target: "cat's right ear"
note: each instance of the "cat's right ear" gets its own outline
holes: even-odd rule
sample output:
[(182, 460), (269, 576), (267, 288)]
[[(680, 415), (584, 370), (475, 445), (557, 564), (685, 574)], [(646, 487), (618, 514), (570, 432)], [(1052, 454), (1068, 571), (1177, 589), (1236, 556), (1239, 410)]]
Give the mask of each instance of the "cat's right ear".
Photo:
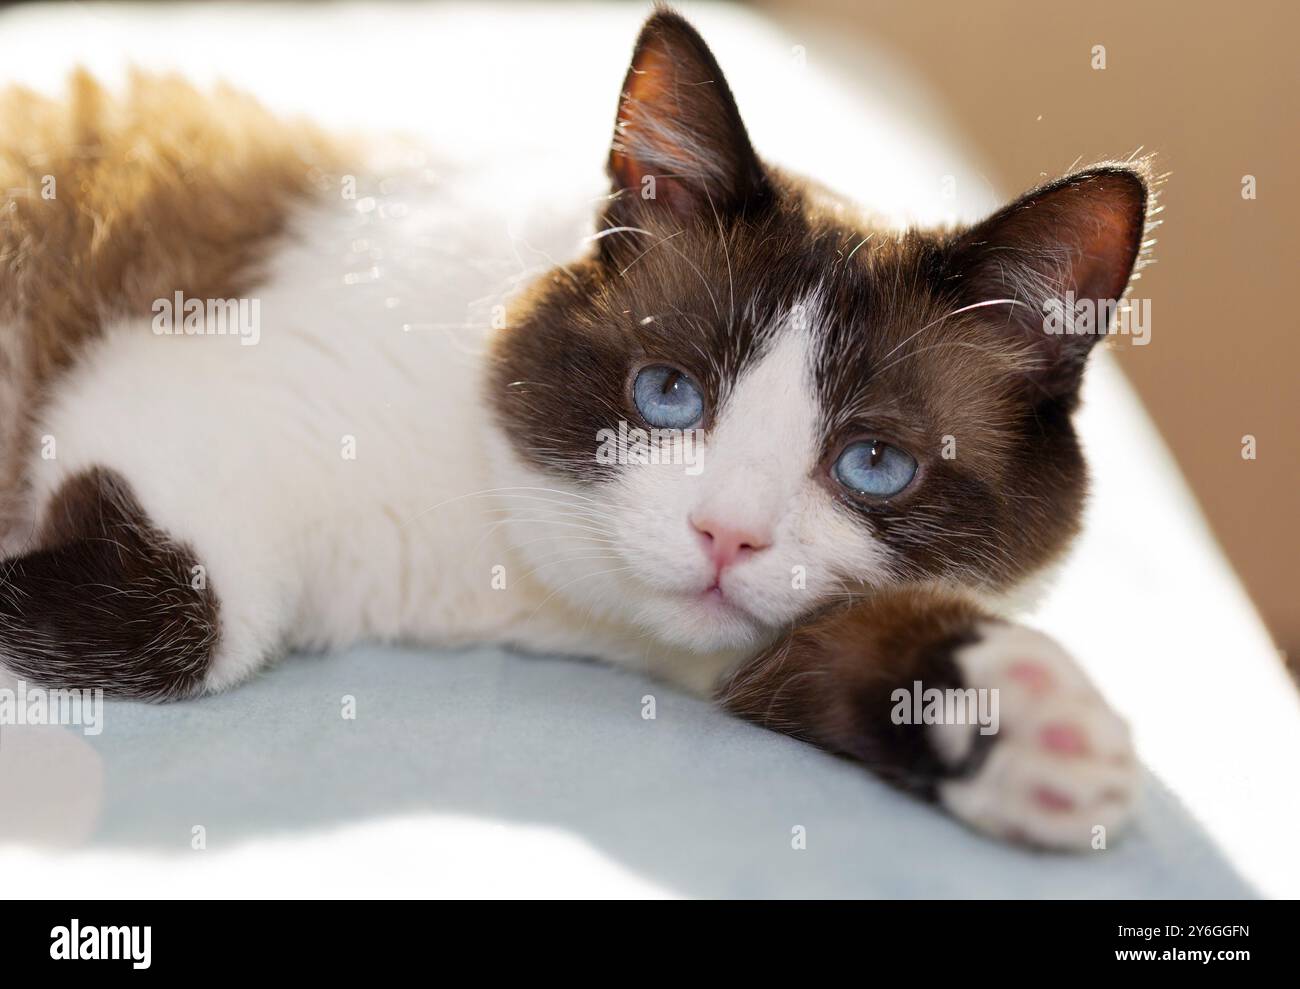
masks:
[(752, 148), (733, 97), (714, 57), (698, 33), (683, 18), (666, 9), (659, 9), (648, 19), (639, 36), (624, 84), (608, 164), (614, 194), (609, 217), (616, 224), (635, 225), (649, 216), (679, 225), (701, 216), (711, 223), (717, 217), (751, 210), (767, 200), (770, 189), (763, 169)]
[[(986, 310), (990, 331), (1008, 334), (1028, 345), (1036, 366), (1025, 375), (1033, 396), (1072, 400), (1079, 387), (1086, 359), (1093, 346), (1106, 336), (1110, 309), (1118, 304), (1141, 257), (1151, 209), (1148, 165), (1141, 162), (1097, 166), (1040, 187), (960, 236), (952, 246), (947, 269), (948, 284), (957, 290), (959, 299), (970, 306), (997, 306)], [(1076, 332), (1072, 315), (1078, 299), (1108, 314)]]

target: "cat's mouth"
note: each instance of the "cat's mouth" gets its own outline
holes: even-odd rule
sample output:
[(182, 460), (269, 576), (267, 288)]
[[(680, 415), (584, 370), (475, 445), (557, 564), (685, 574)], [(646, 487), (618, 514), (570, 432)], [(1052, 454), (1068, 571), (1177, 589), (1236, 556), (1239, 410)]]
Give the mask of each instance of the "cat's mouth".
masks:
[(641, 616), (661, 639), (694, 652), (706, 652), (743, 646), (753, 643), (765, 633), (768, 623), (761, 619), (755, 602), (746, 592), (748, 588), (731, 586), (733, 582), (724, 578), (721, 582), (707, 578), (693, 584), (680, 584), (675, 588), (658, 588), (644, 604)]
[(756, 623), (757, 619), (738, 599), (734, 594), (730, 594), (723, 589), (719, 580), (715, 580), (710, 586), (694, 595), (696, 601), (709, 612), (735, 620), (739, 618), (751, 623)]

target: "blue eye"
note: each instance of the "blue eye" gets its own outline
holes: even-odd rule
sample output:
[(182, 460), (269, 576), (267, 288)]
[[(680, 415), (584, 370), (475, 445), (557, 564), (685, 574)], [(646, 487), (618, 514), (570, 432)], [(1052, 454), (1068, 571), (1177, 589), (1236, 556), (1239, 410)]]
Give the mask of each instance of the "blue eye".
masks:
[(849, 445), (839, 457), (833, 468), (834, 477), (846, 487), (856, 492), (879, 497), (891, 496), (903, 490), (911, 481), (917, 470), (917, 462), (902, 450), (881, 441), (861, 441)]
[(648, 424), (653, 427), (683, 429), (695, 426), (703, 419), (704, 403), (702, 395), (690, 378), (677, 369), (662, 365), (652, 365), (639, 372), (633, 386), (635, 403)]

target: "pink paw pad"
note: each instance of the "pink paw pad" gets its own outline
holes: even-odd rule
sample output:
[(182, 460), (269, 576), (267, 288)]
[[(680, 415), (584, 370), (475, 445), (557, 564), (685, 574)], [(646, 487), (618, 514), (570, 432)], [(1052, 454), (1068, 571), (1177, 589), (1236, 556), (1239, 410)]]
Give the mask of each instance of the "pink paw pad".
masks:
[(1008, 675), (1028, 689), (1030, 693), (1037, 695), (1045, 692), (1051, 688), (1053, 681), (1052, 675), (1043, 666), (1031, 661), (1019, 661), (1008, 667)]
[(1085, 754), (1088, 749), (1087, 737), (1081, 729), (1074, 725), (1066, 724), (1050, 724), (1042, 728), (1039, 736), (1041, 744), (1049, 751), (1062, 755), (1077, 756)]
[(1046, 787), (1038, 787), (1033, 792), (1033, 799), (1041, 807), (1049, 811), (1058, 812), (1070, 811), (1075, 807), (1072, 799)]

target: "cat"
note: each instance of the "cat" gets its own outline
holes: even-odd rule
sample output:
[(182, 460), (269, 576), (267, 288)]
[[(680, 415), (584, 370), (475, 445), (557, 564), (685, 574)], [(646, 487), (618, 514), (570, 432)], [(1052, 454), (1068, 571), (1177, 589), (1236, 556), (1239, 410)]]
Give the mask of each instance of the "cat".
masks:
[[(289, 649), (338, 649), (362, 639), (501, 645), (600, 658), (716, 698), (723, 710), (842, 755), (991, 836), (1057, 850), (1084, 849), (1133, 818), (1141, 777), (1128, 730), (1060, 645), (1007, 617), (1010, 600), (1060, 559), (1078, 527), (1088, 479), (1072, 422), (1088, 353), (1106, 331), (1047, 333), (1043, 305), (1066, 296), (1114, 302), (1147, 258), (1154, 185), (1148, 160), (1098, 164), (1043, 185), (971, 228), (896, 231), (877, 226), (827, 190), (763, 162), (752, 148), (734, 97), (704, 40), (679, 14), (657, 6), (636, 40), (607, 159), (610, 182), (585, 252), (514, 288), (514, 247), (500, 236), (501, 210), (474, 169), (363, 168), (369, 153), (307, 125), (277, 120), (239, 94), (202, 95), (178, 80), (138, 76), (119, 100), (79, 73), (65, 103), (10, 90), (0, 142), (0, 188), (25, 190), (0, 217), (0, 666), (37, 683), (160, 702), (232, 688)], [(973, 697), (994, 722), (959, 716)]]

